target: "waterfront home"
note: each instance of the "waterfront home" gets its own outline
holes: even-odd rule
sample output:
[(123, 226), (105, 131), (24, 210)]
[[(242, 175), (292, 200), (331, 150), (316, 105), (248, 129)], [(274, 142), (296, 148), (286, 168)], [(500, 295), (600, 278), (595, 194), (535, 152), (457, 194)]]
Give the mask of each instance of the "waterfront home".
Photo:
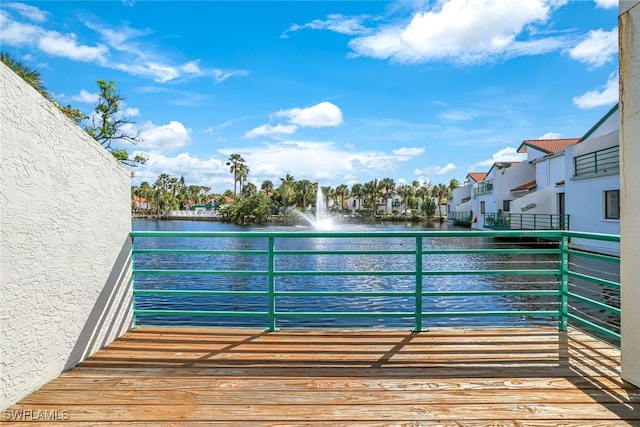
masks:
[[(570, 217), (570, 229), (574, 231), (585, 231), (599, 233), (620, 234), (620, 198), (619, 107), (616, 103), (576, 144), (566, 147), (564, 156), (566, 176), (564, 180), (565, 210)], [(600, 251), (618, 252), (618, 245), (612, 243), (596, 248), (576, 238), (573, 245)]]
[(473, 214), (477, 215), (477, 212), (473, 212), (472, 199), (474, 186), (479, 182), (483, 181), (487, 174), (479, 172), (471, 172), (468, 173), (462, 186), (457, 188), (452, 191), (452, 196), (448, 203), (447, 210), (449, 219), (460, 225), (470, 225), (473, 220)]
[(502, 215), (505, 210), (508, 212), (513, 199), (518, 197), (518, 193), (513, 193), (512, 189), (518, 186), (535, 180), (535, 167), (527, 162), (496, 162), (487, 173), (485, 179), (474, 185), (472, 201), (473, 211), (478, 213), (476, 222), (471, 225), (473, 229), (483, 229), (488, 225), (493, 225), (491, 219), (494, 216), (486, 214)]
[(535, 180), (511, 181), (510, 198), (503, 201), (502, 212), (498, 211), (495, 215), (485, 216), (485, 223), (489, 223), (490, 228), (501, 229), (569, 229), (569, 222), (565, 212), (565, 194), (564, 190), (565, 172), (564, 152), (565, 148), (578, 142), (579, 138), (524, 140), (518, 149), (518, 153), (527, 153), (527, 163), (533, 166), (535, 173)]

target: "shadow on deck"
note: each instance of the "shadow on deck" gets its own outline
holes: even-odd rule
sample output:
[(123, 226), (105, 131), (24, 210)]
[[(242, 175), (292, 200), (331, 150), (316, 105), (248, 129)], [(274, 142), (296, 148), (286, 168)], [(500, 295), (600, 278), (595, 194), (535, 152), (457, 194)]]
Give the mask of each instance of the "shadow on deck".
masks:
[(619, 351), (574, 329), (566, 334), (551, 328), (469, 328), (435, 329), (418, 333), (406, 331), (292, 330), (273, 332), (239, 329), (142, 327), (132, 331), (4, 412), (6, 426), (22, 415), (21, 426), (39, 414), (50, 417), (49, 425), (173, 425), (292, 425), (309, 424), (340, 425), (640, 425), (640, 390), (620, 380)]

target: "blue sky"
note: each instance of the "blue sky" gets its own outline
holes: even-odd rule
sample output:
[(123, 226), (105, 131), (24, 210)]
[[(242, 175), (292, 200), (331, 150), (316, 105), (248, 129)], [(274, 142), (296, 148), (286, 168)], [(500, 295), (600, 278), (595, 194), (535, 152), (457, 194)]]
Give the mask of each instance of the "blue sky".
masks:
[(162, 172), (185, 177), (186, 183), (210, 186), (215, 193), (233, 188), (233, 177), (225, 163), (231, 153), (241, 153), (249, 167), (249, 180), (258, 186), (268, 178), (277, 186), (286, 174), (326, 185), (364, 183), (374, 178), (390, 177), (398, 184), (414, 182), (448, 183), (451, 177), (463, 181), (468, 172), (486, 172), (494, 161), (519, 160), (516, 149), (524, 139), (580, 137), (618, 101), (617, 48), (617, 1), (509, 0), (354, 1), (254, 1), (120, 1), (77, 1), (1, 2), (0, 7), (0, 48), (41, 72), (44, 83), (61, 105), (71, 104), (89, 115), (96, 101), (98, 79), (113, 80), (126, 101), (122, 112), (141, 132), (143, 139), (137, 146), (117, 145), (149, 156), (149, 164), (136, 168), (133, 184), (154, 180)]

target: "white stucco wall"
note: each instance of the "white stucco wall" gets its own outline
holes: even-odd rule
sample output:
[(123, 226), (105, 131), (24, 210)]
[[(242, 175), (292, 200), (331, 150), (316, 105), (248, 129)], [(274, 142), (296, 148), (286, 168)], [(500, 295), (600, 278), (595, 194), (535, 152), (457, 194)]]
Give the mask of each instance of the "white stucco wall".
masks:
[[(470, 210), (470, 208), (464, 209), (461, 205), (463, 204), (462, 200), (471, 197), (473, 184), (470, 182), (457, 188), (452, 191), (452, 199), (450, 202), (451, 207), (451, 211), (459, 211)], [(468, 204), (468, 202), (464, 202), (464, 206)]]
[(620, 4), (621, 15), (619, 19), (620, 37), (620, 106), (621, 110), (620, 133), (621, 173), (620, 179), (621, 197), (621, 275), (622, 289), (621, 293), (622, 375), (624, 379), (640, 387), (640, 311), (640, 287), (637, 282), (640, 275), (640, 222), (638, 215), (640, 208), (640, 142), (638, 138), (640, 134), (640, 2), (622, 0)]
[(130, 172), (49, 102), (0, 62), (0, 125), (1, 147), (0, 180), (1, 248), (0, 369), (0, 407), (4, 409), (76, 364), (130, 328), (131, 321), (130, 286)]
[(536, 170), (536, 181), (537, 189), (540, 190), (549, 187), (555, 187), (556, 183), (566, 179), (565, 170), (565, 162), (563, 153), (540, 159), (534, 163)]
[[(618, 171), (588, 175), (573, 176), (574, 170), (573, 162), (576, 155), (590, 153), (601, 149), (618, 145), (619, 130), (610, 130), (614, 127), (607, 121), (605, 122), (609, 131), (603, 134), (599, 132), (585, 140), (566, 148), (564, 157), (566, 174), (565, 185), (565, 206), (566, 214), (570, 215), (570, 230), (575, 231), (585, 231), (597, 233), (620, 234), (620, 220), (605, 219), (605, 212), (604, 191), (620, 189), (620, 176)], [(602, 242), (580, 239), (573, 239), (572, 244), (576, 247), (597, 251), (617, 254), (620, 250), (620, 244), (609, 242)], [(619, 117), (616, 112), (614, 116)]]

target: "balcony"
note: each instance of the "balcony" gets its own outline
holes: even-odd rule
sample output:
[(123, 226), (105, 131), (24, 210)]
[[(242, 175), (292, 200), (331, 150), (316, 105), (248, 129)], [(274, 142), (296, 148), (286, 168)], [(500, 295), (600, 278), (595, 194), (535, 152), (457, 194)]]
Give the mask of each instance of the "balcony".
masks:
[(574, 157), (574, 176), (579, 177), (587, 175), (595, 175), (615, 172), (619, 172), (619, 145), (607, 148)]
[[(129, 425), (253, 424), (258, 425), (291, 424), (469, 424), (602, 425), (622, 425), (640, 420), (639, 390), (621, 380), (619, 369), (619, 258), (570, 249), (569, 238), (619, 242), (619, 236), (561, 231), (345, 232), (133, 232), (135, 329), (4, 412), (4, 421), (36, 421), (33, 413), (59, 417), (61, 425), (104, 425), (113, 422)], [(546, 243), (529, 247), (512, 247), (497, 239), (516, 236), (544, 239)]]
[(545, 214), (527, 214), (505, 213), (487, 213), (484, 219), (484, 227), (496, 230), (569, 230), (570, 226), (569, 219), (569, 215)]
[(474, 193), (476, 196), (484, 194), (491, 193), (493, 190), (493, 180), (492, 179), (488, 180), (482, 181), (478, 183), (474, 190)]
[(447, 214), (447, 220), (452, 221), (456, 225), (470, 226), (472, 222), (473, 215), (471, 211), (463, 211), (459, 212), (451, 211)]

